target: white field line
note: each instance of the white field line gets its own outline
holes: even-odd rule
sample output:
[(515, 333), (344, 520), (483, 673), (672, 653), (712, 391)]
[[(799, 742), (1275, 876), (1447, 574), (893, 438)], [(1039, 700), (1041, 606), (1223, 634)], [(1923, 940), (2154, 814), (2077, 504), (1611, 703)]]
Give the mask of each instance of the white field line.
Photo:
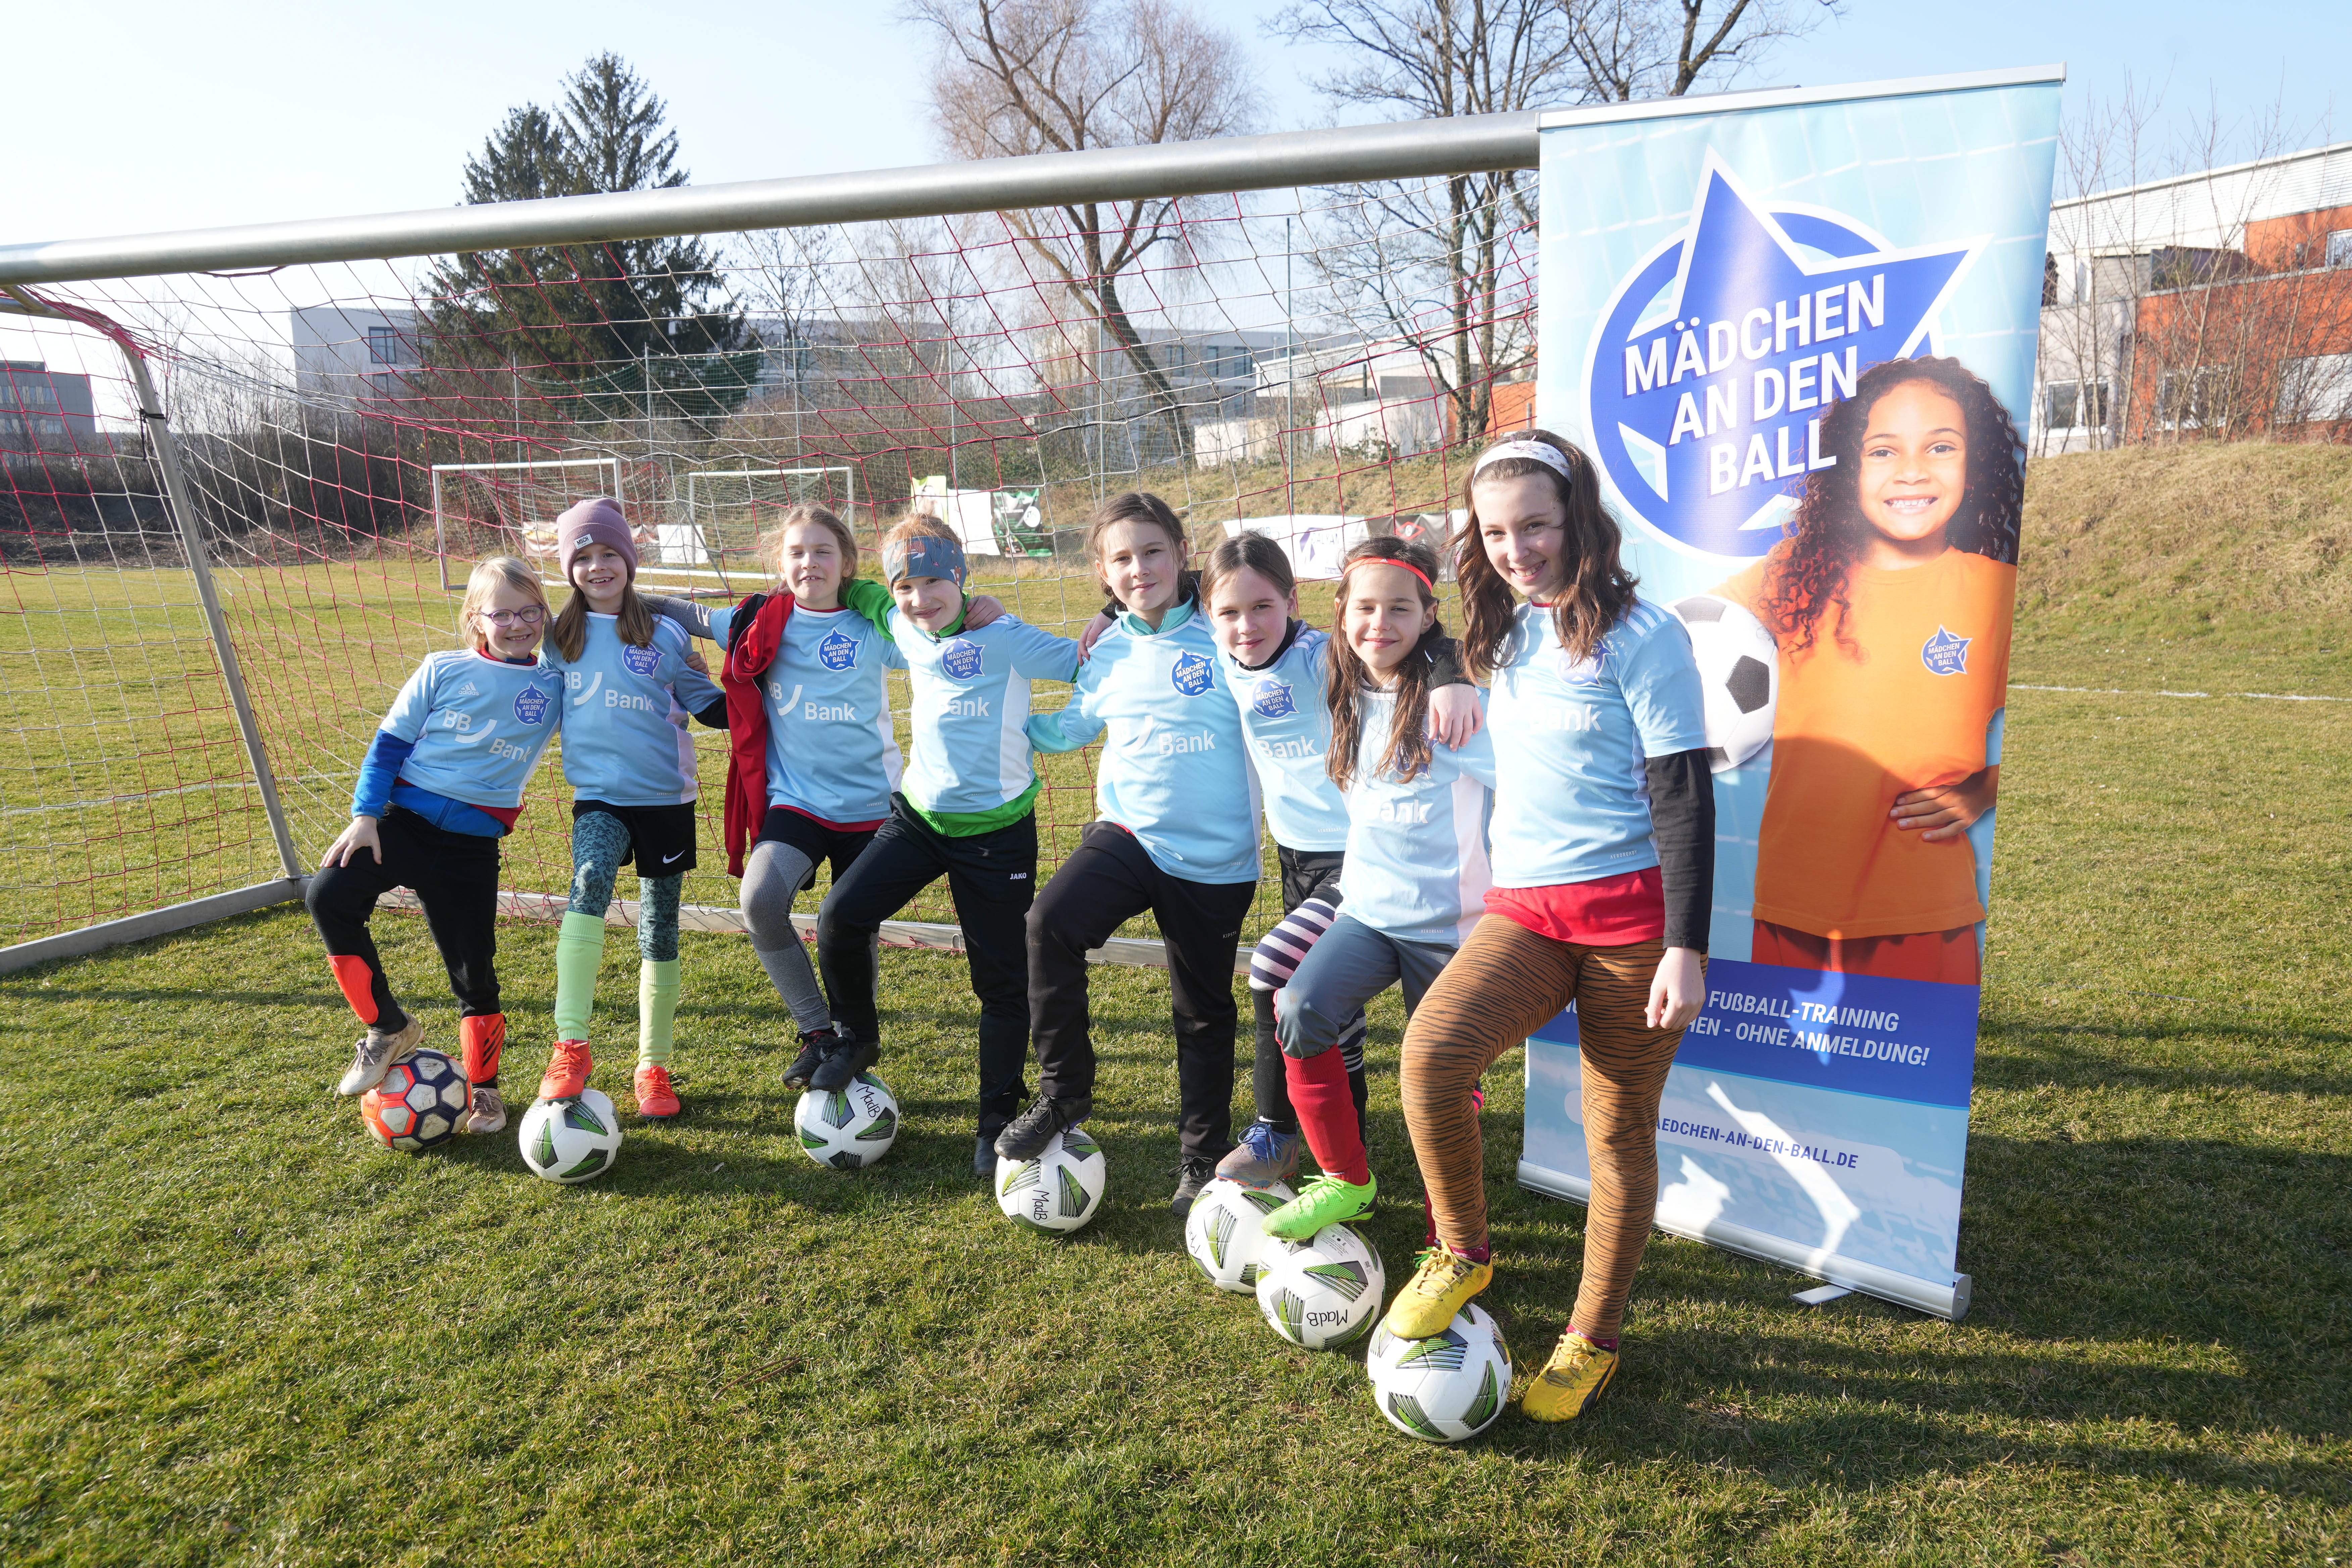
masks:
[(2139, 690), (2032, 684), (2011, 682), (2009, 689), (2084, 694), (2151, 696), (2187, 699), (2209, 699), (2216, 697), (2298, 702), (2352, 702), (2352, 698), (2336, 696), (2242, 692), (2212, 693), (2201, 691), (2169, 690)]

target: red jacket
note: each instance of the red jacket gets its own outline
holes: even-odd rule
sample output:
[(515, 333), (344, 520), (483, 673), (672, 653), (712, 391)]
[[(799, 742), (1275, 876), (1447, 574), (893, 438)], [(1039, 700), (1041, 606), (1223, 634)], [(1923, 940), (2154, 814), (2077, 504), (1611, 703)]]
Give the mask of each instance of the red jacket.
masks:
[(792, 595), (780, 591), (749, 596), (737, 606), (720, 679), (728, 708), (730, 756), (724, 797), (724, 832), (730, 874), (740, 877), (748, 850), (761, 831), (768, 801), (767, 763), (769, 718), (761, 682), (781, 648), (784, 627), (795, 604)]

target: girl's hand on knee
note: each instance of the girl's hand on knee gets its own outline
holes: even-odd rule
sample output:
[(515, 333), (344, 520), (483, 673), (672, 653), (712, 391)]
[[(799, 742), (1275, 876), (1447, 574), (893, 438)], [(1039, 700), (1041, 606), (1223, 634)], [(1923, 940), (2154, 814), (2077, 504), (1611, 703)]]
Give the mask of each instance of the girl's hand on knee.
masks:
[(383, 862), (381, 844), (375, 816), (356, 816), (328, 848), (321, 861), (321, 869), (356, 863), (357, 851), (365, 848), (379, 867)]
[(1456, 684), (1435, 689), (1430, 695), (1428, 729), (1431, 735), (1451, 749), (1457, 749), (1483, 728), (1484, 710), (1474, 686)]
[(1645, 1012), (1645, 1025), (1655, 1031), (1685, 1028), (1701, 1012), (1706, 999), (1703, 956), (1694, 949), (1677, 947), (1666, 950), (1654, 974)]

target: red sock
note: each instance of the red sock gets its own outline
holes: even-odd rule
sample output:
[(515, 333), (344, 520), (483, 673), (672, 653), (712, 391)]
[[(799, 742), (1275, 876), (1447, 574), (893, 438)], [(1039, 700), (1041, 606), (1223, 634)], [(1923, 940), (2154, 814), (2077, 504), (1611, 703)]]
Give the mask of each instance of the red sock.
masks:
[(361, 1022), (373, 1027), (378, 1021), (379, 1010), (373, 993), (373, 974), (366, 960), (358, 954), (329, 954), (329, 963), (340, 988)]
[(1600, 1348), (1612, 1352), (1618, 1350), (1621, 1342), (1619, 1338), (1615, 1337), (1603, 1338), (1585, 1332), (1571, 1322), (1570, 1326), (1570, 1331), (1577, 1332)]
[(1368, 1184), (1371, 1178), (1347, 1070), (1339, 1050), (1328, 1049), (1307, 1059), (1285, 1056), (1286, 1076), (1293, 1105), (1310, 1151), (1324, 1172), (1357, 1186)]

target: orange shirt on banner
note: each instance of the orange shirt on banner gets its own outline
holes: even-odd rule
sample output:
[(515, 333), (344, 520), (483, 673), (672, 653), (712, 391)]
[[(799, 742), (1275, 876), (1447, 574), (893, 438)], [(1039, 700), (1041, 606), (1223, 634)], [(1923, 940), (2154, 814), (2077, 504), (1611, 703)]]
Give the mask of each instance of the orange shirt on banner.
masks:
[[(1958, 783), (1986, 767), (1988, 726), (2005, 702), (2016, 568), (1972, 552), (1950, 549), (1930, 564), (1908, 569), (1849, 568), (1846, 647), (1837, 639), (1835, 610), (1822, 616), (1812, 647), (1797, 655), (1782, 650), (1769, 777), (1760, 836), (1753, 917), (1821, 936), (1849, 939), (1950, 930), (1983, 920), (1973, 850), (1965, 834), (1928, 844), (1918, 830), (1898, 830), (1889, 814), (1897, 795)], [(1757, 611), (1766, 578), (1788, 549), (1785, 544), (1715, 591)]]

